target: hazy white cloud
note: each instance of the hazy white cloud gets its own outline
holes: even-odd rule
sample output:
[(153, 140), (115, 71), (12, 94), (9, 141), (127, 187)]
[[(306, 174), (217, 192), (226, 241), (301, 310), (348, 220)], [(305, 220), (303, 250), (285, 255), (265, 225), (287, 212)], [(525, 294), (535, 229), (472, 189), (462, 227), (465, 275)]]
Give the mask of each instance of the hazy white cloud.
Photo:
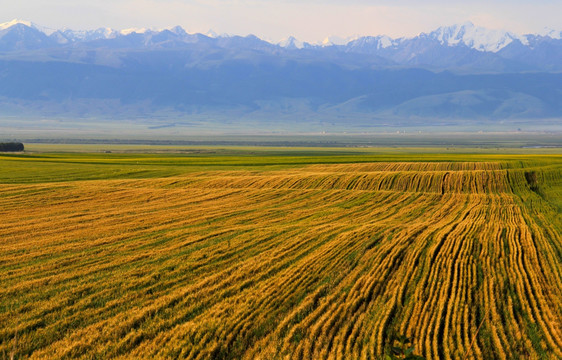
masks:
[(276, 41), (291, 34), (305, 41), (318, 41), (329, 35), (349, 36), (356, 35), (372, 35), (411, 36), (432, 30), (438, 26), (470, 21), (482, 26), (505, 29), (521, 33), (540, 31), (543, 27), (562, 28), (562, 1), (547, 0), (531, 2), (522, 0), (470, 1), (457, 1), (428, 0), (423, 2), (410, 0), (397, 1), (383, 0), (376, 1), (360, 0), (339, 1), (335, 0), (183, 0), (52, 0), (47, 2), (38, 0), (0, 0), (1, 22), (20, 17), (53, 28), (67, 27), (77, 29), (87, 29), (105, 26), (117, 28), (143, 27), (158, 28), (180, 25), (190, 32), (205, 32), (211, 28), (219, 33), (228, 33), (244, 35), (252, 33)]

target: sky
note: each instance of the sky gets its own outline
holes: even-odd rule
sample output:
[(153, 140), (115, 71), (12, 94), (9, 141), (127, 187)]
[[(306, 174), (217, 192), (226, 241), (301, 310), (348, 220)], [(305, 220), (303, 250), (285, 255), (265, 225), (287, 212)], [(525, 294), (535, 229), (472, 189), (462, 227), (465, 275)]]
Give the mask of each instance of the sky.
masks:
[(372, 1), (364, 0), (48, 0), (0, 0), (0, 23), (16, 19), (26, 20), (54, 29), (67, 28), (78, 30), (111, 27), (116, 29), (139, 28), (159, 29), (179, 25), (191, 33), (213, 31), (219, 34), (243, 35), (252, 34), (271, 41), (278, 41), (289, 36), (313, 43), (334, 35), (344, 38), (361, 35), (388, 35), (392, 37), (412, 36), (431, 31), (442, 25), (449, 25), (471, 21), (476, 25), (494, 29), (502, 29), (521, 34), (540, 32), (546, 27), (562, 31), (562, 0), (536, 0), (532, 1), (514, 0), (376, 0)]

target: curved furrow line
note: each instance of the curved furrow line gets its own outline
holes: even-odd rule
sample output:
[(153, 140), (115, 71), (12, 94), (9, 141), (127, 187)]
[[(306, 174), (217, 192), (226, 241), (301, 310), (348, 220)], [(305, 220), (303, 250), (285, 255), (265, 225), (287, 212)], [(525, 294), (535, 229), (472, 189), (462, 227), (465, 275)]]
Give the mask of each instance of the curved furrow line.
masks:
[(554, 315), (548, 306), (536, 292), (541, 290), (540, 282), (536, 278), (537, 274), (533, 269), (532, 257), (536, 250), (533, 246), (533, 240), (528, 228), (525, 227), (521, 232), (522, 243), (520, 255), (517, 259), (517, 265), (521, 270), (521, 274), (525, 293), (529, 302), (529, 311), (533, 313), (533, 317), (543, 331), (543, 334), (550, 347), (557, 355), (562, 356), (562, 352), (560, 346), (562, 342), (562, 337), (559, 330), (554, 326), (550, 326), (551, 322), (547, 319), (554, 319)]
[[(427, 192), (442, 193), (446, 192), (479, 193), (504, 192), (508, 187), (505, 181), (505, 171), (495, 171), (490, 173), (484, 170), (475, 171), (458, 171), (450, 172), (446, 171), (434, 172), (427, 171), (417, 172), (383, 172), (360, 174), (341, 173), (337, 174), (330, 173), (318, 174), (280, 174), (276, 176), (253, 175), (244, 177), (226, 175), (222, 177), (210, 179), (204, 184), (200, 183), (197, 185), (209, 188), (264, 189), (336, 189), (359, 190), (387, 190), (407, 192)], [(449, 176), (438, 176), (441, 174)]]
[(346, 302), (348, 302), (347, 300)]
[[(311, 338), (316, 338), (323, 332), (321, 331), (317, 331), (319, 332), (315, 334), (313, 331)], [(317, 321), (316, 323), (318, 327), (318, 324), (322, 324), (324, 322), (320, 321)], [(328, 313), (335, 313), (333, 312), (337, 309), (333, 309)], [(322, 316), (325, 318), (326, 318), (326, 316)]]
[[(338, 261), (337, 257), (342, 252), (337, 248), (343, 246), (336, 238), (330, 244), (338, 244), (332, 249), (328, 248), (325, 254), (319, 254), (318, 260), (323, 261), (329, 261), (332, 263)], [(271, 295), (268, 293), (267, 288), (260, 291), (260, 294), (263, 294), (263, 298), (260, 302), (256, 304), (256, 308), (260, 311), (268, 312), (267, 306), (273, 302)], [(308, 272), (302, 272), (306, 267), (311, 273), (316, 274), (319, 272), (314, 270), (316, 260), (313, 263), (307, 262), (303, 265), (303, 269), (298, 269), (301, 270), (297, 273), (302, 273), (306, 274)], [(287, 292), (291, 293), (293, 291), (297, 289), (303, 285), (302, 283), (296, 283), (293, 289), (287, 287)], [(274, 293), (279, 286), (279, 284), (275, 283), (270, 286), (270, 287)], [(296, 274), (292, 274), (287, 278), (292, 279), (298, 278)], [(318, 281), (317, 277), (313, 277), (313, 279), (309, 282), (312, 284)], [(284, 288), (286, 288), (286, 284), (283, 284)], [(306, 275), (305, 278), (310, 276), (311, 275)], [(278, 275), (281, 277), (284, 275)], [(329, 254), (333, 253), (333, 255)]]
[[(265, 298), (268, 302), (269, 301), (268, 298), (270, 297), (266, 296)], [(296, 286), (300, 285), (298, 283), (297, 282)], [(290, 278), (293, 276), (288, 277)], [(262, 291), (262, 293), (263, 293), (263, 292)]]
[(465, 351), (462, 339), (462, 331), (460, 327), (465, 308), (464, 307), (467, 298), (466, 294), (470, 288), (470, 282), (466, 282), (468, 269), (472, 258), (473, 238), (473, 233), (478, 230), (477, 222), (469, 222), (464, 225), (464, 228), (458, 228), (460, 233), (457, 239), (457, 246), (450, 255), (449, 268), (452, 273), (449, 282), (453, 284), (449, 289), (447, 305), (442, 332), (442, 338), (440, 341), (443, 345), (444, 351), (443, 358), (460, 358)]
[[(551, 253), (546, 251), (539, 251), (540, 248), (548, 250), (544, 245), (548, 243), (536, 227), (531, 227), (525, 226), (524, 233), (529, 242), (529, 246), (525, 248), (527, 251), (528, 256), (526, 256), (528, 270), (527, 274), (532, 281), (536, 294), (537, 300), (541, 305), (541, 313), (544, 313), (545, 320), (551, 330), (551, 333), (556, 344), (562, 344), (562, 325), (558, 322), (550, 322), (549, 319), (555, 319), (560, 318), (562, 307), (560, 303), (553, 299), (553, 296), (558, 293), (562, 293), (561, 280), (557, 275), (558, 273), (551, 268), (543, 268), (549, 264), (554, 264), (557, 262), (548, 262), (540, 261), (540, 257), (545, 257), (548, 259)], [(516, 219), (522, 224), (526, 224), (523, 220), (522, 214), (518, 211), (515, 215)]]
[(507, 359), (502, 341), (503, 329), (497, 326), (502, 323), (498, 314), (495, 296), (496, 292), (494, 289), (499, 285), (494, 274), (494, 269), (497, 268), (498, 256), (494, 253), (495, 247), (489, 246), (495, 243), (489, 239), (495, 239), (498, 213), (493, 204), (490, 207), (489, 222), (485, 224), (480, 234), (480, 240), (484, 245), (485, 253), (482, 254), (484, 258), (483, 264), (484, 282), (483, 286), (484, 290), (482, 295), (483, 299), (483, 307), (485, 310), (485, 323), (482, 331), (486, 331), (491, 336), (494, 352), (494, 358)]
[[(440, 231), (436, 232), (434, 238), (439, 240), (435, 242), (435, 245), (429, 248), (427, 254), (427, 259), (424, 265), (427, 275), (423, 277), (414, 295), (416, 299), (421, 300), (415, 307), (413, 315), (417, 317), (412, 319), (413, 324), (422, 324), (415, 333), (415, 336), (421, 340), (421, 353), (427, 356), (432, 353), (433, 333), (430, 329), (430, 325), (434, 323), (431, 319), (435, 317), (434, 312), (430, 310), (439, 308), (438, 301), (442, 292), (441, 286), (442, 278), (444, 272), (441, 263), (447, 256), (446, 250), (451, 245), (447, 240), (450, 233), (454, 231), (461, 222), (466, 220), (469, 215), (477, 209), (478, 203), (474, 204), (470, 201), (479, 200), (478, 198), (466, 198), (464, 202), (458, 205), (460, 207), (455, 211), (450, 212), (456, 216), (452, 218), (445, 218)], [(445, 255), (439, 256), (440, 252)]]
[(478, 210), (472, 210), (466, 214), (460, 222), (456, 223), (454, 227), (445, 235), (444, 244), (434, 258), (436, 268), (443, 274), (448, 274), (444, 279), (442, 276), (442, 283), (439, 287), (439, 300), (436, 305), (437, 311), (433, 311), (433, 315), (431, 321), (433, 331), (432, 342), (432, 358), (439, 358), (443, 357), (447, 359), (451, 358), (450, 349), (446, 346), (449, 339), (449, 333), (448, 328), (450, 320), (450, 308), (454, 302), (455, 287), (458, 263), (464, 235), (474, 222), (478, 223), (482, 216), (482, 212)]
[(390, 162), (381, 162), (379, 163), (367, 163), (345, 164), (333, 164), (311, 165), (307, 166), (306, 169), (322, 172), (374, 172), (411, 171), (461, 171), (484, 170), (497, 170), (502, 168), (498, 162)]

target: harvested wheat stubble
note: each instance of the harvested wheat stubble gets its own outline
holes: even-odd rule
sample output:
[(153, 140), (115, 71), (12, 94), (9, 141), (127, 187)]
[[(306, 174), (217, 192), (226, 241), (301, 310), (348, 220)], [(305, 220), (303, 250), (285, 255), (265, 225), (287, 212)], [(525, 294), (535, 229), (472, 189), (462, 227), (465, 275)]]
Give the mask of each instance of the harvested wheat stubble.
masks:
[(368, 164), (314, 165), (274, 172), (218, 171), (153, 179), (76, 181), (27, 185), (0, 185), (0, 268), (2, 272), (0, 292), (0, 353), (32, 358), (121, 358), (264, 359), (279, 358), (376, 359), (382, 352), (391, 332), (413, 336), (417, 353), (429, 359), (462, 359), (481, 325), (469, 359), (562, 358), (562, 245), (559, 230), (540, 214), (530, 211), (512, 189), (525, 192), (523, 173), (512, 172), (495, 163), (378, 163)]

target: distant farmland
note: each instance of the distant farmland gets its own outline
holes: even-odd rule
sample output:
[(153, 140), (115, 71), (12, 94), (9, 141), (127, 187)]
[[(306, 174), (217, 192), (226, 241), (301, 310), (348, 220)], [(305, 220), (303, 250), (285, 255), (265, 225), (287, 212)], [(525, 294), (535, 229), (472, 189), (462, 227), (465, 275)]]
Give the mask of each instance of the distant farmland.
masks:
[(379, 359), (395, 334), (412, 337), (416, 354), (432, 359), (562, 359), (562, 156), (558, 155), (320, 154), (264, 155), (216, 154), (68, 154), (0, 155), (0, 355), (4, 358), (89, 358), (292, 359)]

